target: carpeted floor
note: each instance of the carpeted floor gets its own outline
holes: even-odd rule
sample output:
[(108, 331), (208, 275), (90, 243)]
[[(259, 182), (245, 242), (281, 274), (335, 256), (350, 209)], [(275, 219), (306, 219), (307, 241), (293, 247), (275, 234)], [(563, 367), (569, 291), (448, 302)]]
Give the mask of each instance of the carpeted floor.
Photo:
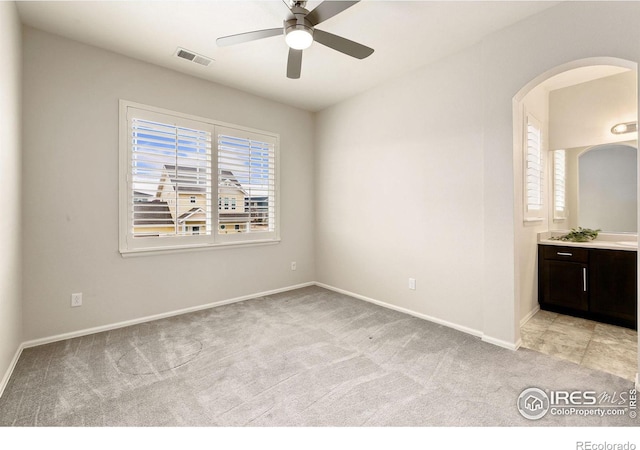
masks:
[(528, 426), (621, 426), (640, 424), (627, 416), (556, 416), (549, 414), (534, 422), (521, 417), (516, 407), (517, 398), (525, 388), (534, 387), (551, 390), (586, 390), (611, 393), (629, 392), (631, 381), (525, 349), (514, 352), (482, 342), (478, 338), (429, 322), (316, 287), (311, 287), (24, 350), (0, 403), (0, 425), (9, 426)]

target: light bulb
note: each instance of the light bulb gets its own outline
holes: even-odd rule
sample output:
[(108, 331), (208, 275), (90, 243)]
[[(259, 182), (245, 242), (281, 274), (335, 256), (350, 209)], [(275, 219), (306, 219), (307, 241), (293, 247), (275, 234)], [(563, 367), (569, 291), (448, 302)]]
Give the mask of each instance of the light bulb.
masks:
[(622, 134), (635, 132), (639, 129), (638, 128), (637, 122), (629, 122), (625, 123), (621, 123), (617, 124), (611, 128), (611, 132), (614, 134)]
[(617, 124), (612, 130), (612, 132), (616, 134), (620, 134), (625, 133), (627, 129), (627, 125), (625, 124)]
[(313, 36), (306, 27), (301, 26), (297, 26), (286, 34), (285, 41), (289, 47), (298, 50), (303, 50), (307, 48), (312, 44), (313, 40)]

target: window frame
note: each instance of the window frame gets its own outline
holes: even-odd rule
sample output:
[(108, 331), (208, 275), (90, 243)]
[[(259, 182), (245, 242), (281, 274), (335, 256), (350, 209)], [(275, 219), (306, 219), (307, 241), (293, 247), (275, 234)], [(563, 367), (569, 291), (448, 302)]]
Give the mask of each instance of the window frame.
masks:
[[(123, 257), (150, 254), (179, 252), (237, 246), (276, 244), (280, 242), (280, 189), (279, 150), (280, 138), (279, 134), (228, 123), (148, 105), (120, 99), (119, 104), (119, 252)], [(130, 143), (130, 122), (127, 114), (133, 109), (149, 113), (149, 117), (168, 116), (181, 125), (196, 122), (203, 124), (207, 131), (211, 130), (211, 195), (210, 206), (212, 227), (210, 235), (202, 234), (185, 236), (141, 237), (134, 237), (132, 224), (133, 216), (130, 206), (132, 201), (131, 176), (132, 147)], [(216, 206), (220, 196), (218, 182), (218, 135), (221, 130), (227, 131), (232, 130), (237, 131), (239, 135), (249, 135), (263, 137), (273, 143), (274, 171), (274, 230), (268, 232), (238, 233), (231, 239), (219, 232), (219, 210)]]

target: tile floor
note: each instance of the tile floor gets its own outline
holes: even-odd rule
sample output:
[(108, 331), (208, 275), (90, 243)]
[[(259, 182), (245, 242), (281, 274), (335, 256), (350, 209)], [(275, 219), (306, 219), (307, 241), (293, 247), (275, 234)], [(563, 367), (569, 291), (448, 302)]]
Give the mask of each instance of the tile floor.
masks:
[(574, 362), (581, 365), (613, 374), (634, 382), (637, 369), (638, 342), (637, 331), (625, 328), (593, 321), (540, 310), (521, 329), (522, 346), (526, 348)]

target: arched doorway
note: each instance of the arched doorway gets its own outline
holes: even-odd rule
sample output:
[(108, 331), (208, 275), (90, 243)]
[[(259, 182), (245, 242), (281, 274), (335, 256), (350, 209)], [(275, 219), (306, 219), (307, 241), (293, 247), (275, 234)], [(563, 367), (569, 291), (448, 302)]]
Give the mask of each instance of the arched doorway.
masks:
[[(615, 136), (611, 134), (612, 124), (623, 122), (637, 122), (637, 67), (635, 63), (615, 58), (589, 58), (568, 63), (554, 68), (537, 77), (520, 90), (513, 100), (515, 224), (515, 258), (516, 316), (522, 325), (537, 313), (537, 238), (540, 233), (573, 228), (570, 224), (580, 224), (556, 213), (550, 151), (568, 148), (591, 147), (600, 144), (637, 140), (637, 135)], [(542, 162), (541, 168), (540, 195), (544, 200), (538, 211), (528, 210), (528, 177), (532, 176), (526, 170), (527, 148), (526, 134), (531, 131), (531, 123), (537, 123), (540, 129)], [(604, 89), (632, 78), (633, 91), (626, 102), (633, 107), (633, 112), (627, 107), (612, 107), (604, 98), (590, 108), (577, 104), (578, 112), (572, 115), (566, 110), (572, 94), (581, 101), (589, 97), (583, 93), (594, 92), (595, 86)], [(637, 349), (633, 355), (635, 372), (638, 372)], [(519, 345), (529, 337), (520, 333)], [(566, 359), (575, 361), (580, 358), (564, 355)], [(563, 347), (570, 353), (570, 344)], [(624, 96), (624, 90), (617, 93)], [(530, 349), (531, 342), (525, 342)], [(635, 191), (639, 190), (636, 182)]]

